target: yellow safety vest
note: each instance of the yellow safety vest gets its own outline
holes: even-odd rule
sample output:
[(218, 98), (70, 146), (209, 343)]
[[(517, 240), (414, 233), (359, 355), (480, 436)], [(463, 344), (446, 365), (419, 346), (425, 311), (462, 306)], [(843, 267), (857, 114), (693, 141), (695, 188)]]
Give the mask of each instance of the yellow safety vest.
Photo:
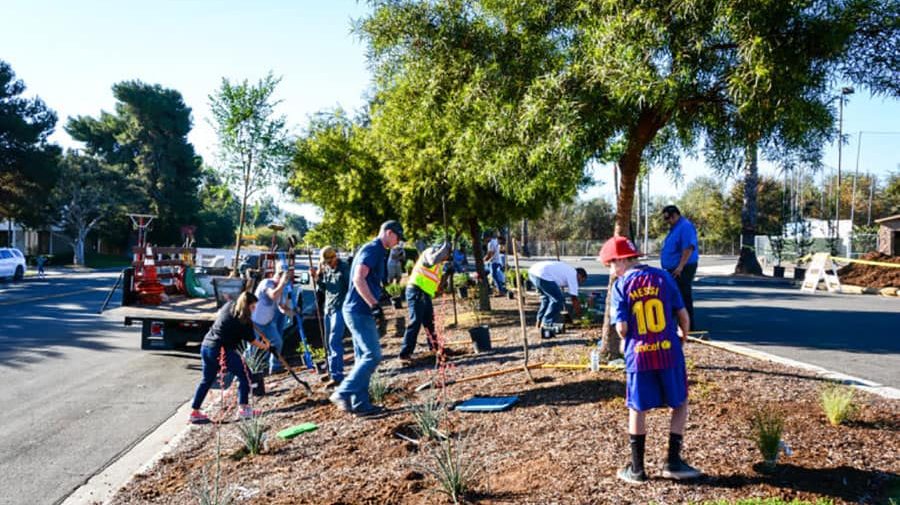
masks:
[(441, 280), (441, 262), (430, 268), (424, 266), (422, 257), (416, 263), (412, 271), (411, 277), (409, 282), (418, 287), (431, 297), (435, 296), (437, 290)]

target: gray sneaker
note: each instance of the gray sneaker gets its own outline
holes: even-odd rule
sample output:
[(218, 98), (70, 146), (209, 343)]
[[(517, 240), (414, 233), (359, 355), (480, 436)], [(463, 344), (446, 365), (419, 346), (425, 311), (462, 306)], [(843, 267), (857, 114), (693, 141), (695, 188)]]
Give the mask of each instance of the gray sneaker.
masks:
[(631, 484), (641, 484), (646, 483), (648, 479), (646, 474), (644, 471), (637, 473), (633, 471), (631, 463), (628, 463), (627, 465), (618, 471), (617, 476), (619, 479)]
[(340, 394), (340, 393), (336, 391), (329, 396), (329, 401), (333, 404), (339, 409), (346, 412), (352, 412), (352, 407), (349, 400)]
[(698, 478), (702, 475), (700, 471), (692, 467), (679, 458), (677, 462), (673, 463), (666, 463), (663, 468), (662, 475), (664, 478), (678, 480), (686, 480)]

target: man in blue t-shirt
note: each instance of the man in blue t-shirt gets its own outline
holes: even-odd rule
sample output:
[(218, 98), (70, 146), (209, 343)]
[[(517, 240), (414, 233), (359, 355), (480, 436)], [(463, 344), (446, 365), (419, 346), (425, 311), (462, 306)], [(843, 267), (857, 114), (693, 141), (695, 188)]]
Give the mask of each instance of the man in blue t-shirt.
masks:
[(663, 220), (670, 226), (670, 231), (664, 241), (660, 256), (661, 266), (674, 277), (690, 318), (692, 329), (695, 322), (692, 293), (692, 283), (697, 270), (699, 258), (697, 232), (692, 222), (682, 216), (677, 206), (670, 205), (663, 208), (662, 213)]
[(342, 410), (364, 416), (379, 413), (382, 409), (371, 404), (368, 392), (370, 380), (380, 361), (382, 356), (376, 319), (384, 317), (379, 303), (382, 285), (385, 281), (386, 256), (389, 250), (405, 238), (400, 223), (392, 220), (382, 224), (378, 236), (372, 241), (361, 247), (351, 265), (349, 290), (342, 309), (343, 319), (351, 333), (355, 357), (354, 366), (334, 393), (328, 399)]
[(629, 433), (632, 461), (616, 474), (620, 479), (630, 483), (643, 483), (648, 479), (644, 469), (644, 455), (646, 432), (646, 411), (665, 406), (672, 408), (668, 456), (662, 472), (663, 477), (680, 480), (699, 477), (700, 473), (682, 460), (680, 454), (682, 439), (688, 413), (688, 399), (686, 369), (682, 347), (689, 328), (689, 316), (674, 280), (666, 271), (638, 263), (640, 254), (626, 237), (612, 237), (601, 249), (600, 260), (611, 267), (616, 277), (610, 295), (612, 313), (610, 320), (623, 340), (626, 369), (626, 404), (629, 409)]

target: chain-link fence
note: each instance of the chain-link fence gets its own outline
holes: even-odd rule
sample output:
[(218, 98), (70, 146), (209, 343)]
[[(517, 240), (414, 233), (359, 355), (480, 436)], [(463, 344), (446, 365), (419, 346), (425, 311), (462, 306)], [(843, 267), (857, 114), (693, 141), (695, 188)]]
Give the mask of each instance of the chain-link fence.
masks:
[[(540, 240), (533, 240), (528, 242), (528, 252), (531, 256), (544, 257), (568, 256), (589, 257), (594, 257), (598, 255), (604, 241), (588, 240), (548, 241)], [(730, 241), (720, 241), (709, 240), (702, 237), (698, 239), (699, 245), (699, 254), (704, 255), (736, 255), (739, 251), (739, 236)], [(646, 243), (641, 239), (635, 240), (635, 246), (644, 254), (654, 256), (659, 254), (663, 244), (663, 238), (648, 239)]]
[[(785, 262), (792, 262), (798, 258), (812, 253), (827, 252), (835, 256), (857, 258), (869, 252), (877, 250), (879, 238), (877, 234), (855, 234), (851, 237), (852, 243), (852, 250), (848, 252), (848, 241), (845, 237), (838, 243), (835, 239), (827, 238), (810, 238), (799, 247), (796, 238), (785, 238), (780, 245), (780, 261)], [(760, 235), (755, 237), (754, 245), (758, 259), (768, 264), (777, 264), (778, 248), (773, 246), (779, 246), (777, 238), (774, 245), (769, 236)]]

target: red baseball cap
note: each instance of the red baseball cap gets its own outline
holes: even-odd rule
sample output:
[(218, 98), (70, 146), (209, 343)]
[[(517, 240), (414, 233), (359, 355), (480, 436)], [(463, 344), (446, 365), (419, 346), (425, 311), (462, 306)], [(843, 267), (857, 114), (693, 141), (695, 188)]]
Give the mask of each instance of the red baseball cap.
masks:
[(642, 256), (628, 237), (615, 236), (605, 242), (600, 251), (599, 259), (603, 264), (608, 265), (614, 260), (623, 259)]

